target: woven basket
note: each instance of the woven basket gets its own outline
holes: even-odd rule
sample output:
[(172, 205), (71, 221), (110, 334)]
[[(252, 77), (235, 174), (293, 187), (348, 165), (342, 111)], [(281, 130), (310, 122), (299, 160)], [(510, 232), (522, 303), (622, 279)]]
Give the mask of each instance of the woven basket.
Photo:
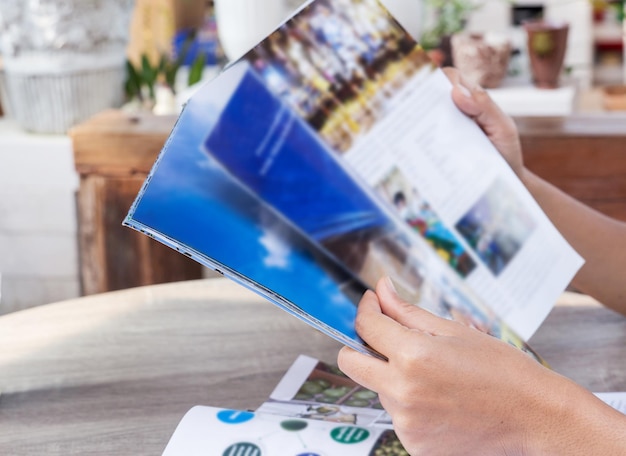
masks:
[(12, 117), (26, 130), (43, 133), (65, 133), (69, 127), (104, 109), (119, 106), (123, 100), (125, 72), (125, 61), (129, 24), (135, 0), (48, 0), (42, 1), (0, 0), (0, 46), (5, 74), (5, 86)]

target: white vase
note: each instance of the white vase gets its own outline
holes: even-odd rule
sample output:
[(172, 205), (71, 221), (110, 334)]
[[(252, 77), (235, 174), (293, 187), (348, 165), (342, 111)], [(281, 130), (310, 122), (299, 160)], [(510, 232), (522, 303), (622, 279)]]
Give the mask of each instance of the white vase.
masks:
[(288, 9), (284, 0), (215, 0), (215, 13), (220, 41), (228, 60), (234, 60), (240, 57), (258, 43), (278, 26), (285, 18), (288, 13)]
[(423, 18), (423, 1), (417, 0), (381, 0), (381, 2), (395, 18), (417, 42), (419, 41), (422, 32)]

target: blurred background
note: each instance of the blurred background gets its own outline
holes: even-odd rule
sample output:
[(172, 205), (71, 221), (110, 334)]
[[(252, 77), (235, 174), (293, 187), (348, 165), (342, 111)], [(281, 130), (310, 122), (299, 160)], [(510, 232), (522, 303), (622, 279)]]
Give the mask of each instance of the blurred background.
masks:
[[(184, 103), (202, 83), (214, 77), (228, 62), (241, 56), (304, 2), (297, 0), (53, 0), (46, 1), (0, 0), (0, 314), (82, 295), (153, 283), (201, 278), (212, 274), (193, 262), (122, 226), (121, 222), (168, 135)], [(599, 115), (599, 126), (626, 112), (624, 1), (598, 0), (381, 0), (439, 65), (455, 65), (473, 80), (485, 86), (505, 111), (519, 117)], [(544, 79), (548, 56), (553, 74)]]

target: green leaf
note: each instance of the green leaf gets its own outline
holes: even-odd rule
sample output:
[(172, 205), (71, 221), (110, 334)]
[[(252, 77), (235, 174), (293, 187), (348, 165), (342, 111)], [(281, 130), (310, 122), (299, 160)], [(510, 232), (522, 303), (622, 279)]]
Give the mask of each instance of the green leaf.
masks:
[(141, 75), (143, 81), (148, 88), (151, 99), (155, 99), (155, 85), (158, 73), (158, 68), (152, 67), (152, 66), (146, 54), (141, 55), (142, 70)]
[(201, 80), (206, 61), (206, 54), (200, 53), (194, 61), (189, 71), (188, 80), (188, 87), (197, 83)]
[(195, 30), (190, 30), (185, 39), (182, 45), (179, 53), (176, 60), (176, 63), (179, 67), (183, 65), (189, 52), (190, 48), (193, 43), (195, 39), (197, 34), (197, 30), (193, 29)]
[(165, 79), (165, 83), (173, 90), (174, 90), (176, 80), (176, 76), (179, 69), (179, 65), (174, 62), (168, 62), (164, 69), (163, 74)]
[(161, 54), (159, 61), (159, 63), (157, 69), (157, 73), (161, 73), (161, 74), (165, 73), (168, 63), (168, 58), (165, 54)]
[(133, 65), (129, 60), (126, 60), (126, 78), (125, 87), (127, 99), (131, 100), (136, 97), (141, 100), (142, 98), (141, 90), (142, 82), (140, 77), (137, 71)]

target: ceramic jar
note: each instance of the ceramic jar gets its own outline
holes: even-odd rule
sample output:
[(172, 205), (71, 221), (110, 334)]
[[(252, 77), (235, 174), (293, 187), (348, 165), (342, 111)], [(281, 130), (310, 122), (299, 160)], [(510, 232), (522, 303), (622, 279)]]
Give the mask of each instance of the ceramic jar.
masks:
[(502, 35), (492, 34), (481, 34), (459, 33), (451, 36), (451, 43), (453, 62), (454, 66), (461, 72), (466, 79), (485, 88), (494, 88), (499, 86), (507, 73), (512, 47), (510, 40)]
[(559, 81), (563, 66), (567, 44), (569, 24), (562, 22), (553, 22), (544, 20), (528, 21), (523, 24), (525, 30), (527, 34), (528, 53), (533, 81), (534, 85), (540, 88), (555, 88), (559, 86)]

